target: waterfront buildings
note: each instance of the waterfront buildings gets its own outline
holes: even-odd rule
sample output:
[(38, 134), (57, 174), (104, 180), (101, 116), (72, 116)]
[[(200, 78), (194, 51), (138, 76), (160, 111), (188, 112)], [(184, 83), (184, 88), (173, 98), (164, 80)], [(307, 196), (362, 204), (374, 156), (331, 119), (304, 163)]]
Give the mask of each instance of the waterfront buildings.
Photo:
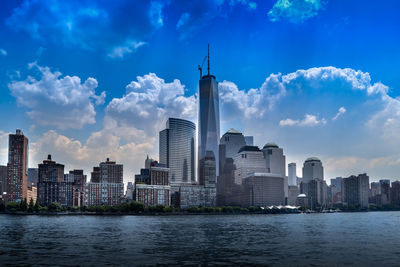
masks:
[(41, 206), (47, 206), (54, 202), (64, 202), (64, 204), (70, 204), (66, 202), (66, 194), (68, 190), (64, 182), (64, 165), (57, 163), (53, 161), (51, 155), (48, 155), (47, 160), (43, 160), (43, 163), (39, 164), (38, 173), (38, 177), (37, 200)]
[(169, 176), (170, 184), (173, 185), (190, 184), (195, 182), (195, 136), (196, 128), (194, 123), (186, 120), (174, 118), (169, 118), (166, 123), (166, 129), (159, 132), (159, 158), (161, 164), (165, 164), (169, 169)]
[(343, 179), (342, 192), (343, 204), (347, 205), (358, 206), (364, 208), (368, 208), (368, 204), (369, 182), (369, 177), (366, 173), (356, 176), (352, 175), (352, 176)]
[(331, 200), (332, 204), (340, 204), (342, 201), (342, 177), (337, 177), (333, 179), (331, 179), (330, 191), (331, 195)]
[(243, 190), (241, 202), (241, 206), (246, 207), (254, 206), (259, 207), (264, 207), (274, 205), (285, 205), (284, 182), (284, 178), (270, 173), (255, 173), (245, 178), (242, 182), (243, 186)]
[[(83, 170), (71, 170), (73, 171), (69, 171), (69, 173), (64, 175), (65, 181), (65, 182), (70, 184), (72, 185), (72, 205), (76, 207), (82, 206), (85, 205), (86, 186), (86, 182), (87, 178), (85, 174), (84, 176)], [(68, 203), (71, 203), (71, 202), (68, 197)]]
[(287, 205), (291, 205), (294, 206), (296, 205), (296, 201), (297, 197), (300, 193), (300, 190), (298, 186), (296, 185), (289, 185), (288, 188), (288, 194)]
[(390, 196), (391, 204), (394, 205), (400, 205), (400, 181), (394, 181), (396, 182), (392, 182), (392, 185), (390, 191)]
[(124, 195), (123, 172), (123, 164), (118, 164), (114, 161), (110, 161), (108, 157), (105, 162), (101, 162), (98, 167), (94, 167), (91, 178), (91, 182), (87, 183), (86, 187), (86, 191), (85, 202), (87, 206), (106, 205), (117, 205), (121, 203), (123, 199)]
[[(198, 157), (199, 163), (206, 155), (206, 151), (212, 151), (215, 157), (215, 161), (218, 163), (219, 161), (218, 148), (219, 150), (220, 128), (219, 105), (219, 100), (218, 85), (215, 76), (210, 74), (210, 58), (208, 53), (208, 74), (203, 76), (200, 72), (201, 77), (199, 81), (199, 121), (198, 125), (199, 129), (198, 134)], [(216, 174), (219, 175), (219, 164), (216, 164)]]
[(212, 207), (216, 206), (217, 202), (216, 179), (216, 160), (213, 151), (207, 151), (204, 158), (198, 163), (200, 164), (199, 168), (200, 184), (198, 185), (189, 185), (181, 186), (179, 189), (180, 207), (183, 208), (203, 206), (204, 207)]
[(169, 169), (166, 164), (162, 164), (154, 161), (150, 165), (149, 170), (149, 174), (150, 172), (148, 183), (141, 183), (135, 184), (135, 197), (136, 201), (143, 203), (146, 207), (153, 206), (161, 205), (166, 206), (170, 206), (170, 194), (171, 188), (169, 184)]
[(6, 201), (20, 201), (27, 198), (28, 182), (27, 176), (28, 160), (28, 138), (23, 134), (21, 130), (17, 129), (15, 134), (9, 134), (9, 149), (8, 153), (7, 176), (7, 194)]

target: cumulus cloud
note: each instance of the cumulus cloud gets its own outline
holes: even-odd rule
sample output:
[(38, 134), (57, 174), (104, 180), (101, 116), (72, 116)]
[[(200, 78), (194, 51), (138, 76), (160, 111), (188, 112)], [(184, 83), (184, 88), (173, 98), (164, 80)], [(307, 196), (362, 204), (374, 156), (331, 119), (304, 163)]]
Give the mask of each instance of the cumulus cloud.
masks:
[(108, 57), (113, 58), (123, 58), (125, 55), (130, 54), (134, 52), (139, 48), (147, 44), (145, 43), (147, 42), (128, 41), (123, 45), (114, 47), (108, 55)]
[(298, 70), (295, 72), (284, 75), (280, 73), (270, 75), (259, 88), (251, 89), (247, 91), (239, 89), (233, 82), (225, 81), (219, 83), (220, 96), (222, 109), (225, 110), (226, 118), (233, 118), (244, 115), (247, 118), (255, 117), (258, 118), (265, 116), (266, 112), (272, 110), (276, 104), (287, 97), (291, 97), (296, 94), (299, 95), (311, 90), (321, 91), (326, 90), (333, 90), (332, 88), (336, 87), (342, 90), (365, 90), (369, 95), (386, 92), (379, 83), (375, 84), (371, 84), (371, 79), (368, 73), (347, 68), (343, 69), (332, 67), (321, 67), (319, 68), (312, 68), (305, 70)]
[(321, 124), (326, 124), (326, 119), (322, 118), (323, 119), (318, 119), (317, 116), (309, 114), (306, 114), (303, 120), (294, 120), (289, 118), (284, 120), (281, 120), (279, 123), (280, 126), (296, 126), (294, 125), (301, 126), (313, 126)]
[(129, 125), (143, 130), (148, 134), (152, 135), (160, 130), (165, 123), (168, 117), (176, 117), (190, 120), (194, 120), (196, 116), (196, 101), (194, 96), (185, 96), (185, 86), (177, 79), (171, 82), (167, 82), (152, 72), (146, 75), (137, 77), (137, 81), (133, 81), (126, 86), (126, 94), (120, 98), (114, 98), (108, 105), (106, 109), (107, 116), (115, 121), (120, 125), (125, 126)]
[(3, 49), (0, 48), (0, 55), (2, 56), (6, 56), (7, 55), (7, 51)]
[(221, 107), (224, 111), (225, 119), (233, 118), (244, 115), (246, 118), (255, 117), (262, 117), (266, 111), (271, 110), (280, 99), (286, 95), (286, 89), (281, 79), (282, 75), (271, 74), (259, 88), (251, 89), (247, 91), (241, 90), (232, 82), (226, 81), (219, 83), (219, 91), (221, 102)]
[(336, 120), (337, 119), (346, 112), (346, 109), (344, 107), (340, 107), (337, 113), (332, 119), (332, 120)]
[(276, 22), (274, 21), (286, 20), (292, 23), (302, 23), (308, 19), (315, 17), (318, 13), (324, 6), (324, 0), (278, 0), (271, 9), (268, 13), (270, 20)]
[(61, 129), (72, 128), (81, 128), (87, 124), (95, 124), (95, 113), (94, 103), (100, 104), (104, 102), (105, 92), (103, 92), (99, 95), (96, 95), (95, 90), (98, 86), (97, 80), (90, 77), (83, 82), (76, 76), (66, 76), (62, 77), (62, 73), (57, 71), (52, 72), (49, 67), (42, 67), (33, 62), (29, 67), (31, 71), (37, 70), (39, 75), (39, 80), (33, 76), (29, 76), (24, 80), (13, 80), (8, 86), (12, 94), (16, 99), (18, 104), (29, 109), (28, 116), (39, 124), (56, 126)]

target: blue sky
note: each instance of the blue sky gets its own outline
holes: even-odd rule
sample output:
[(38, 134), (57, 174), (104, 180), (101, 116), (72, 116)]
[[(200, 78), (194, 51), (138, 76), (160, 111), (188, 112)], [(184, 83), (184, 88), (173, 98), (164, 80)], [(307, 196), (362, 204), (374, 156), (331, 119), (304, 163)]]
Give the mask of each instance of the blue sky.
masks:
[(270, 141), (274, 141), (284, 148), (288, 162), (296, 161), (300, 176), (302, 162), (309, 156), (320, 156), (325, 167), (325, 178), (368, 172), (373, 180), (384, 178), (399, 179), (400, 167), (400, 103), (399, 98), (400, 78), (398, 71), (400, 62), (399, 1), (289, 0), (259, 1), (255, 0), (153, 1), (10, 1), (5, 0), (0, 3), (0, 165), (7, 162), (7, 134), (20, 127), (30, 139), (30, 165), (34, 166), (49, 153), (68, 168), (83, 168), (88, 171), (107, 155), (125, 164), (125, 180), (129, 181), (142, 165), (146, 154), (158, 158), (158, 131), (162, 129), (168, 116), (179, 117), (197, 122), (196, 96), (199, 75), (197, 68), (207, 52), (207, 43), (211, 43), (211, 70), (220, 83), (221, 117), (221, 134), (232, 127), (254, 136), (256, 144), (261, 146)]

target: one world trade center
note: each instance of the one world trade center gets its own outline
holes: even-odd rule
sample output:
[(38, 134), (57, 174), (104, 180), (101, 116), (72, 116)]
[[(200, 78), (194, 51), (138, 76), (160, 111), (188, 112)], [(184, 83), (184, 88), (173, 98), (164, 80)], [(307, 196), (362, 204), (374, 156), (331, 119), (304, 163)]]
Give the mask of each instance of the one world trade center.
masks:
[[(198, 147), (199, 173), (201, 174), (202, 163), (206, 158), (206, 153), (208, 158), (212, 155), (215, 159), (216, 177), (219, 173), (218, 166), (218, 152), (220, 133), (219, 101), (218, 84), (215, 77), (210, 74), (210, 68), (209, 45), (208, 48), (208, 53), (207, 60), (208, 66), (206, 75), (202, 75), (202, 66), (199, 66), (200, 73), (199, 88), (199, 116)], [(199, 174), (199, 180), (200, 184), (204, 184), (203, 178)]]

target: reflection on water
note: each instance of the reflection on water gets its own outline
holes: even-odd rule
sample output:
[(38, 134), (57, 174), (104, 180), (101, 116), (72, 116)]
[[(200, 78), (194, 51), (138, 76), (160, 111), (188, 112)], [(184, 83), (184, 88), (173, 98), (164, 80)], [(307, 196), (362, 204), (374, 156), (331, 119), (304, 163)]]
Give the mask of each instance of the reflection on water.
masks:
[(397, 265), (400, 254), (400, 212), (373, 212), (369, 213), (302, 214), (284, 215), (224, 215), (220, 216), (208, 215), (177, 216), (20, 216), (0, 215), (0, 265), (53, 265), (58, 264), (74, 266), (81, 265), (100, 266), (104, 265), (183, 264), (249, 264), (288, 265), (336, 265), (340, 264), (375, 265)]

